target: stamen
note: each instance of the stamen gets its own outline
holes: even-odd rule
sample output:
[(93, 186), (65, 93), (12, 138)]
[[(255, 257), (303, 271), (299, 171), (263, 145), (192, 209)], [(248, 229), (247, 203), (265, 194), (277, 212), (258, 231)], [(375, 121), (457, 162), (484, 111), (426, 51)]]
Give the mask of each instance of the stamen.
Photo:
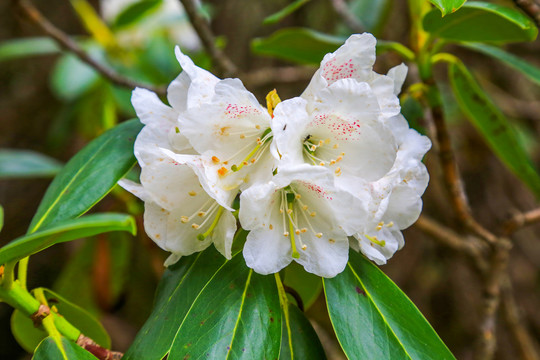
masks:
[[(212, 223), (207, 231), (197, 236), (197, 239), (202, 241), (203, 240), (212, 233), (218, 222), (223, 212), (224, 207), (220, 206), (219, 207), (218, 211)], [(202, 226), (207, 221), (210, 216), (200, 225)], [(213, 211), (212, 212), (216, 209), (215, 208), (211, 210)], [(214, 204), (217, 205), (217, 203)]]
[(220, 161), (220, 159), (216, 156), (212, 156), (212, 158), (211, 158), (214, 163), (219, 163)]
[(338, 143), (337, 143), (333, 145), (333, 149), (338, 149), (339, 145)]
[(316, 212), (314, 211), (310, 213), (311, 218), (312, 217), (315, 217), (316, 216)]
[(321, 233), (316, 233), (315, 236), (319, 238), (320, 238), (324, 235)]
[(201, 211), (196, 214), (200, 217), (204, 217), (206, 214), (206, 212)]
[(200, 225), (194, 223), (190, 226), (194, 229), (199, 229)]
[(191, 196), (195, 196), (198, 194), (194, 191), (191, 191), (187, 193)]
[(373, 237), (369, 235), (365, 234), (363, 235), (371, 241), (371, 242), (376, 244), (382, 247), (386, 246), (385, 245), (385, 240), (380, 240), (376, 238), (378, 237), (373, 236)]
[(301, 195), (297, 193), (296, 195), (295, 193), (295, 198), (298, 199), (302, 198), (301, 197)]
[(189, 221), (189, 217), (185, 216), (181, 216), (181, 222), (185, 224), (186, 223)]
[(221, 168), (217, 170), (218, 174), (222, 177), (226, 175), (228, 171), (229, 170), (224, 167), (221, 167)]

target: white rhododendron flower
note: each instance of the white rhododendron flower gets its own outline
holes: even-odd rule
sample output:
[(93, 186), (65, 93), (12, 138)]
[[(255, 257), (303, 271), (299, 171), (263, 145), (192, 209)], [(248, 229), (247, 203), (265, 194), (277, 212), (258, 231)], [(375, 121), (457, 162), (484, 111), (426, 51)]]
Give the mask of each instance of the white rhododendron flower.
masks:
[(428, 176), (421, 159), (430, 147), (429, 139), (410, 129), (406, 121), (400, 114), (398, 94), (408, 70), (404, 64), (392, 68), (387, 76), (375, 73), (372, 69), (375, 59), (375, 39), (371, 34), (352, 35), (335, 53), (326, 55), (302, 97), (284, 101), (276, 109), (272, 127), (281, 162), (291, 165), (303, 163), (327, 168), (333, 173), (336, 185), (369, 203), (370, 216), (365, 219), (361, 230), (356, 236), (359, 242), (351, 241), (351, 247), (361, 251), (377, 264), (383, 264), (404, 244), (401, 230), (411, 225), (418, 217), (422, 207), (421, 196), (427, 186)]
[(429, 178), (421, 159), (431, 146), (428, 138), (411, 129), (401, 114), (398, 96), (408, 69), (403, 64), (391, 69), (387, 75), (376, 74), (372, 69), (375, 59), (375, 39), (371, 34), (352, 35), (336, 52), (326, 55), (307, 88), (301, 96), (281, 102), (275, 90), (267, 95), (267, 108), (263, 107), (238, 79), (219, 79), (197, 66), (177, 48), (175, 53), (184, 71), (169, 85), (167, 97), (170, 107), (162, 103), (155, 94), (141, 88), (134, 91), (132, 101), (138, 116), (145, 125), (135, 142), (135, 154), (142, 169), (140, 184), (124, 181), (121, 185), (145, 201), (145, 227), (148, 234), (158, 245), (172, 253), (166, 264), (171, 264), (182, 256), (203, 250), (212, 243), (229, 259), (236, 223), (232, 207), (234, 199), (240, 194), (239, 223), (249, 233), (243, 251), (247, 265), (263, 275), (278, 272), (292, 261), (298, 262), (309, 272), (325, 277), (332, 277), (343, 271), (348, 259), (349, 247), (361, 252), (378, 264), (384, 264), (404, 243), (401, 231), (416, 221), (422, 208), (422, 196)]
[(307, 271), (326, 277), (332, 277), (343, 271), (348, 259), (349, 242), (347, 236), (356, 233), (367, 213), (366, 204), (356, 199), (349, 192), (335, 188), (331, 174), (326, 169), (304, 165), (299, 165), (293, 168), (282, 167), (270, 182), (253, 186), (243, 192), (241, 196), (239, 218), (244, 229), (250, 230), (244, 248), (244, 255), (247, 265), (262, 274), (276, 273), (289, 264), (293, 259), (304, 266)]

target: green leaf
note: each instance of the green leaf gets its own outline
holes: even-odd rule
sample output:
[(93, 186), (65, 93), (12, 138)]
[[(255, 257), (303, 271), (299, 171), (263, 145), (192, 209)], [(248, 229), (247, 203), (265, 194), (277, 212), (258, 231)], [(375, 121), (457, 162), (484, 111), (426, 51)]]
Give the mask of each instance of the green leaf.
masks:
[(281, 349), (279, 359), (282, 360), (304, 359), (315, 360), (322, 360), (326, 359), (325, 353), (321, 343), (316, 333), (311, 324), (302, 311), (295, 306), (289, 303), (288, 306), (288, 311), (283, 313), (289, 315), (289, 328), (286, 321), (282, 321), (282, 330)]
[(27, 38), (10, 40), (4, 41), (0, 43), (0, 62), (10, 60), (39, 55), (46, 55), (58, 53), (60, 49), (54, 40), (47, 37), (36, 37), (34, 38)]
[(83, 349), (74, 343), (62, 337), (61, 339), (56, 339), (52, 337), (48, 337), (40, 343), (31, 360), (97, 360), (97, 358), (87, 351)]
[(29, 227), (29, 234), (41, 227), (59, 221), (80, 216), (87, 211), (106, 195), (131, 168), (136, 162), (133, 152), (133, 144), (138, 133), (143, 125), (136, 119), (125, 122), (108, 131), (90, 143), (75, 155), (55, 178), (49, 187)]
[[(104, 348), (110, 348), (111, 344), (110, 338), (106, 331), (97, 319), (84, 309), (70, 302), (61, 296), (48, 289), (43, 289), (44, 293), (49, 304), (56, 311), (84, 334), (92, 339)], [(47, 337), (47, 332), (41, 328), (34, 327), (32, 320), (17, 310), (15, 310), (11, 318), (11, 328), (13, 335), (21, 347), (31, 354), (42, 340)]]
[(267, 25), (274, 24), (278, 22), (298, 9), (311, 0), (296, 0), (284, 8), (277, 12), (267, 17), (263, 20), (263, 24)]
[(70, 54), (66, 54), (59, 59), (55, 65), (50, 79), (51, 83), (51, 88), (58, 97), (63, 100), (72, 100), (81, 96), (96, 84), (99, 80), (100, 76), (95, 70), (85, 63), (80, 60), (74, 55)]
[(259, 359), (274, 359), (278, 357), (280, 347), (281, 331), (280, 305), (276, 285), (273, 276), (262, 276), (247, 268), (239, 252), (228, 262), (213, 247), (199, 253), (182, 259), (166, 271), (159, 286), (153, 311), (150, 317), (123, 358), (125, 360), (133, 359), (160, 360), (167, 354), (169, 359), (199, 358), (206, 357), (218, 359), (232, 358)]
[(278, 30), (268, 37), (264, 38), (257, 38), (253, 40), (251, 45), (252, 51), (256, 54), (269, 56), (304, 64), (309, 64), (318, 65), (326, 53), (334, 51), (344, 43), (345, 39), (328, 35), (305, 28), (288, 28), (286, 29)]
[(2, 206), (0, 204), (0, 231), (2, 230), (4, 223), (4, 210)]
[(457, 41), (472, 41), (485, 42), (483, 41), (506, 42), (533, 41), (537, 37), (538, 30), (533, 21), (525, 15), (517, 10), (492, 3), (476, 2), (471, 1), (464, 4), (460, 10), (441, 18), (441, 13), (435, 8), (424, 16), (423, 23), (424, 29), (437, 37)]
[(284, 269), (284, 285), (293, 288), (300, 296), (303, 302), (304, 308), (306, 310), (316, 301), (322, 289), (322, 282), (319, 276), (306, 272), (302, 266), (294, 261)]
[(114, 20), (111, 26), (114, 30), (117, 30), (135, 24), (139, 21), (145, 18), (146, 16), (155, 11), (163, 4), (163, 0), (141, 0), (131, 4), (122, 11), (118, 15)]
[(0, 149), (0, 179), (19, 178), (44, 177), (51, 177), (57, 174), (61, 169), (63, 164), (52, 158), (36, 152), (27, 150), (4, 149)]
[(540, 176), (518, 138), (517, 134), (508, 120), (504, 115), (489, 98), (462, 63), (452, 63), (449, 67), (449, 76), (452, 89), (461, 109), (482, 135), (494, 152), (505, 165), (534, 192), (536, 196), (540, 198)]
[(136, 227), (134, 219), (129, 215), (113, 213), (101, 213), (88, 215), (77, 219), (69, 219), (53, 224), (33, 233), (18, 238), (12, 241), (0, 249), (0, 265), (9, 261), (18, 260), (36, 253), (56, 244), (111, 231), (128, 231), (135, 235)]
[(440, 11), (442, 13), (442, 17), (448, 14), (453, 13), (459, 9), (465, 2), (467, 0), (430, 0), (432, 4), (436, 6)]
[(461, 43), (461, 45), (473, 50), (483, 53), (497, 59), (521, 73), (540, 86), (540, 68), (524, 60), (519, 57), (507, 52), (502, 49), (497, 47), (479, 43)]
[(439, 360), (454, 359), (454, 357), (421, 313), (407, 297), (387, 276), (368, 260), (354, 251), (350, 251), (350, 257), (349, 262), (345, 270), (334, 278), (323, 280), (329, 314), (338, 339), (348, 359), (435, 359)]

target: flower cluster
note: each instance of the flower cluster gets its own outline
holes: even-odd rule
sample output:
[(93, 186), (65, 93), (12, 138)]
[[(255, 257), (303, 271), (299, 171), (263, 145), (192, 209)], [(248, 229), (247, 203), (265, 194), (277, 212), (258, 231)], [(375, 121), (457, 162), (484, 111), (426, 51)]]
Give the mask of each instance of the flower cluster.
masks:
[(392, 68), (386, 76), (373, 72), (376, 40), (371, 34), (352, 35), (336, 52), (326, 55), (302, 96), (281, 101), (275, 91), (269, 92), (264, 108), (238, 79), (219, 79), (197, 66), (176, 47), (176, 55), (184, 71), (169, 85), (167, 98), (170, 106), (164, 105), (153, 92), (138, 88), (133, 91), (132, 102), (139, 118), (145, 125), (135, 141), (135, 153), (142, 170), (139, 184), (123, 180), (122, 185), (145, 202), (144, 224), (147, 234), (162, 248), (172, 253), (166, 264), (174, 263), (182, 256), (203, 250), (212, 243), (227, 258), (231, 258), (231, 247), (237, 224), (233, 207), (233, 200), (240, 194), (239, 224), (249, 232), (243, 251), (247, 265), (262, 275), (277, 272), (294, 260), (304, 266), (307, 271), (325, 277), (332, 277), (341, 272), (347, 264), (349, 247), (361, 252), (378, 264), (383, 264), (404, 244), (401, 230), (411, 225), (418, 218), (422, 205), (421, 197), (427, 185), (428, 175), (421, 159), (431, 146), (430, 140), (410, 128), (401, 114), (398, 96), (408, 68), (403, 64)]

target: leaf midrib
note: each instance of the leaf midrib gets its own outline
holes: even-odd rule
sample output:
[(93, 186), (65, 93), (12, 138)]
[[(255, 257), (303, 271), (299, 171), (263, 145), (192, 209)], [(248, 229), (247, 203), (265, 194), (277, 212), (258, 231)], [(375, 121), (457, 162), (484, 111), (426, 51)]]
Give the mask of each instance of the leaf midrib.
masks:
[(386, 327), (395, 338), (409, 359), (413, 360), (412, 356), (410, 355), (405, 346), (401, 341), (388, 322), (386, 318), (381, 311), (374, 301), (370, 293), (365, 286), (359, 276), (353, 268), (349, 261), (348, 266), (352, 272), (354, 276), (362, 287), (366, 294), (366, 296), (370, 302), (377, 311), (382, 319)]
[(112, 141), (112, 137), (104, 142), (94, 153), (90, 158), (75, 174), (72, 178), (62, 190), (60, 193), (42, 216), (38, 222), (34, 225), (32, 229), (29, 230), (29, 233), (33, 233), (38, 229), (48, 216), (52, 210), (60, 200), (60, 198), (64, 195), (67, 190), (79, 176), (83, 170), (87, 168), (91, 162), (98, 154), (105, 145)]

